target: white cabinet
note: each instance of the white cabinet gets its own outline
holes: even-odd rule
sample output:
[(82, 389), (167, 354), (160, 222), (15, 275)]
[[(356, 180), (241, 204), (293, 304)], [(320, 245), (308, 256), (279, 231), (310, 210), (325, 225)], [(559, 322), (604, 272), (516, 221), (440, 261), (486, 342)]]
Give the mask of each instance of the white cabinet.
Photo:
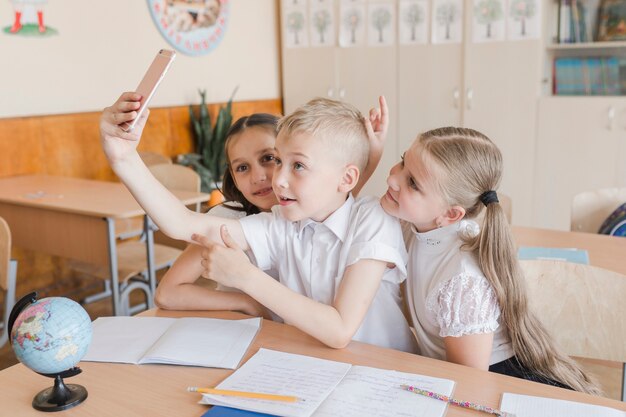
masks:
[(541, 46), (539, 40), (509, 41), (478, 43), (472, 42), (472, 9), (466, 7), (464, 44), (434, 44), (407, 46), (398, 46), (398, 79), (400, 150), (406, 149), (419, 132), (438, 127), (447, 126), (461, 126), (476, 129), (490, 137), (502, 151), (504, 162), (504, 170), (501, 191), (512, 198), (513, 208), (513, 224), (530, 225), (532, 214), (536, 105), (541, 89)]
[[(364, 194), (382, 194), (386, 188), (386, 177), (389, 169), (420, 132), (442, 126), (463, 126), (480, 130), (494, 140), (503, 153), (505, 170), (501, 190), (512, 198), (514, 224), (530, 225), (532, 209), (536, 104), (541, 88), (541, 40), (508, 41), (477, 43), (472, 42), (471, 26), (473, 9), (466, 0), (464, 22), (464, 42), (453, 44), (426, 44), (371, 47), (341, 48), (337, 46), (321, 48), (283, 48), (283, 92), (285, 113), (288, 113), (315, 96), (327, 96), (348, 101), (365, 113), (377, 103), (377, 95), (386, 95), (391, 114), (389, 138), (383, 159), (376, 173), (364, 190)], [(338, 2), (334, 3), (338, 16)]]
[(545, 97), (540, 100), (538, 115), (538, 130), (536, 158), (535, 195), (533, 222), (534, 226), (565, 230), (569, 230), (571, 201), (574, 195), (580, 192), (601, 188), (626, 186), (626, 97)]

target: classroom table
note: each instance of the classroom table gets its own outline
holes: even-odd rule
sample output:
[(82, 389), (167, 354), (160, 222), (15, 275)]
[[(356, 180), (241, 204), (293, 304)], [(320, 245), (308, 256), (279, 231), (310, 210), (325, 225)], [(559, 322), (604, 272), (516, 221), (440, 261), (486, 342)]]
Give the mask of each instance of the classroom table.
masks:
[[(57, 176), (39, 175), (25, 175), (0, 179), (0, 216), (6, 220), (11, 230), (13, 246), (73, 259), (108, 268), (110, 272), (114, 313), (120, 312), (119, 287), (116, 246), (115, 220), (144, 216), (144, 230), (146, 235), (147, 267), (151, 290), (154, 292), (156, 284), (153, 249), (153, 226), (149, 219), (124, 185), (120, 183)], [(185, 205), (208, 201), (209, 194), (184, 191), (173, 191), (174, 195), (182, 201)]]
[(571, 248), (584, 249), (588, 251), (590, 264), (599, 267), (626, 275), (626, 238), (589, 233), (533, 228), (527, 227), (513, 226), (512, 230), (515, 242), (518, 246), (560, 248)]
[[(262, 347), (292, 353), (302, 354), (360, 365), (389, 369), (451, 379), (456, 381), (453, 397), (498, 408), (502, 392), (507, 392), (556, 398), (607, 406), (626, 411), (626, 403), (606, 398), (593, 396), (505, 376), (402, 352), (352, 341), (345, 349), (332, 349), (291, 326), (270, 321), (263, 320), (261, 329), (245, 356), (244, 361), (248, 359)], [(142, 416), (151, 417), (164, 416), (199, 417), (207, 410), (206, 406), (197, 404), (200, 394), (186, 392), (186, 386), (212, 387), (230, 374), (233, 370), (165, 365), (138, 365), (86, 362), (80, 362), (83, 373), (64, 382), (84, 385), (88, 392), (88, 397), (83, 404), (62, 412), (63, 416), (72, 417)], [(43, 415), (30, 406), (35, 393), (52, 385), (53, 380), (34, 373), (20, 364), (0, 371), (0, 415), (25, 417)], [(223, 318), (227, 319), (246, 318), (243, 314), (232, 312), (179, 312), (153, 309), (140, 314), (147, 316), (177, 317), (190, 316)], [(449, 417), (479, 417), (488, 415), (450, 405), (445, 415)]]

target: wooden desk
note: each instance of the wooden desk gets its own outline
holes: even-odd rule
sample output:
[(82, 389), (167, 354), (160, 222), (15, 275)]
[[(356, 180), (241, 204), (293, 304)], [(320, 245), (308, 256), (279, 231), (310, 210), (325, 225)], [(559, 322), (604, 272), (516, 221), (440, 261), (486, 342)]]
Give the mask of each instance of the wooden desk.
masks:
[(590, 263), (591, 265), (600, 267), (626, 275), (626, 238), (588, 233), (564, 231), (513, 226), (512, 231), (516, 242), (518, 246), (544, 247), (559, 248), (573, 248), (584, 249), (588, 251)]
[[(14, 246), (78, 260), (110, 269), (114, 312), (120, 312), (114, 220), (141, 216), (145, 213), (123, 184), (119, 183), (64, 177), (39, 175), (0, 178), (0, 216), (6, 220), (10, 227)], [(147, 238), (148, 269), (152, 290), (155, 285), (152, 228), (149, 220), (146, 216), (145, 226)], [(180, 191), (173, 192), (185, 205), (208, 201), (209, 194)]]
[[(243, 360), (248, 360), (261, 347), (363, 365), (452, 379), (456, 381), (454, 397), (498, 407), (502, 392), (509, 392), (549, 397), (603, 405), (626, 411), (626, 403), (579, 393), (478, 370), (458, 365), (356, 342), (352, 342), (347, 348), (338, 350), (331, 349), (293, 327), (269, 321), (263, 321), (262, 329)], [(200, 395), (186, 392), (186, 386), (213, 386), (230, 374), (231, 370), (159, 365), (136, 365), (81, 362), (83, 373), (65, 381), (84, 385), (90, 394), (84, 403), (63, 413), (67, 417), (145, 416), (150, 417), (162, 416), (199, 417), (207, 407), (197, 404)], [(31, 407), (31, 401), (36, 393), (52, 384), (53, 380), (39, 375), (18, 364), (0, 372), (0, 400), (3, 415), (26, 417), (43, 415)], [(227, 318), (246, 318), (241, 314), (230, 312), (177, 312), (158, 310), (150, 310), (141, 315), (177, 317), (192, 316)], [(480, 413), (451, 406), (445, 415), (449, 417), (482, 417)]]

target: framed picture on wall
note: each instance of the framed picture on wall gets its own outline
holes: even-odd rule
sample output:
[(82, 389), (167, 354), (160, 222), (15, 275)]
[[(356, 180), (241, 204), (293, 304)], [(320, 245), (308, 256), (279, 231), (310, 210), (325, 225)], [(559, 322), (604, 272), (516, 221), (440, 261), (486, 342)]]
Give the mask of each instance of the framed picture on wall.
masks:
[(626, 0), (602, 0), (598, 12), (598, 26), (597, 41), (613, 41), (626, 40)]

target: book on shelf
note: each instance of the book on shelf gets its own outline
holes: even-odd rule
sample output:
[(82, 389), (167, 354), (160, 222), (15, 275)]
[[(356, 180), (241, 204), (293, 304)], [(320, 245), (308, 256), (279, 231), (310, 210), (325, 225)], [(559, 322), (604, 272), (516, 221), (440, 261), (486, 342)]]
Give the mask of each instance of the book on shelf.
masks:
[(560, 0), (558, 4), (557, 23), (557, 43), (578, 43), (591, 41), (588, 28), (587, 19), (587, 8), (582, 0)]
[(585, 264), (589, 264), (589, 256), (587, 250), (574, 248), (557, 248), (535, 247), (520, 247), (518, 250), (518, 260), (554, 260)]
[(620, 76), (620, 60), (615, 57), (580, 57), (564, 58), (555, 58), (553, 70), (553, 93), (556, 95), (620, 95), (622, 91)]
[(227, 320), (207, 318), (123, 317), (100, 317), (93, 322), (92, 342), (82, 361), (109, 362), (140, 364), (167, 364), (235, 369), (238, 365), (260, 328), (261, 318), (237, 320)]
[(200, 403), (222, 406), (279, 416), (296, 417), (322, 416), (329, 417), (360, 417), (370, 415), (394, 417), (408, 416), (417, 417), (443, 417), (448, 403), (423, 396), (416, 395), (402, 388), (402, 384), (411, 385), (430, 391), (450, 396), (454, 387), (455, 381), (421, 375), (354, 365), (307, 356), (275, 351), (261, 348), (255, 355), (216, 387), (220, 389), (293, 396), (298, 397), (298, 402), (283, 402), (249, 398), (203, 394)]

